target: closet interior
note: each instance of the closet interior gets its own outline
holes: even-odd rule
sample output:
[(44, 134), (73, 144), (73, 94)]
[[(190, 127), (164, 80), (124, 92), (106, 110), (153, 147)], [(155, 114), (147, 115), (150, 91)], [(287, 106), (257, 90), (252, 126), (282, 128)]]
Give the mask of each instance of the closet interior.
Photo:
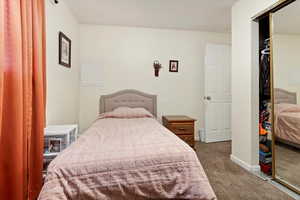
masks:
[(259, 144), (259, 162), (261, 171), (268, 175), (272, 175), (272, 148), (271, 141), (272, 143), (271, 132), (271, 77), (270, 70), (271, 72), (270, 63), (270, 24), (269, 15), (265, 15), (259, 19), (258, 24), (259, 22)]

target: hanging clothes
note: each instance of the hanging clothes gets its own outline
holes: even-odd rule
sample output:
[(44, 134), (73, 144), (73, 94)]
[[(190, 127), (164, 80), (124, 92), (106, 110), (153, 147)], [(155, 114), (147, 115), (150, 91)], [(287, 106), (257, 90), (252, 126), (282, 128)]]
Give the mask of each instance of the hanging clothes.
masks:
[(265, 47), (261, 52), (260, 67), (260, 94), (263, 99), (269, 99), (270, 97), (271, 92), (270, 91), (270, 43), (269, 45), (270, 41), (268, 38), (264, 43)]

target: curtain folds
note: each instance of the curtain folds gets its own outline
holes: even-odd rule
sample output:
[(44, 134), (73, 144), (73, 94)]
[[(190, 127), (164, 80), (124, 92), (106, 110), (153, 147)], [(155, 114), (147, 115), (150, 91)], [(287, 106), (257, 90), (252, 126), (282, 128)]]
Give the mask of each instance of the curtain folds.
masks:
[(45, 123), (45, 96), (46, 92), (45, 87), (46, 82), (45, 73), (46, 68), (45, 59), (45, 15), (44, 0), (0, 0), (0, 106), (0, 199), (22, 200), (23, 199), (36, 199), (39, 193), (42, 183), (42, 175), (43, 131)]

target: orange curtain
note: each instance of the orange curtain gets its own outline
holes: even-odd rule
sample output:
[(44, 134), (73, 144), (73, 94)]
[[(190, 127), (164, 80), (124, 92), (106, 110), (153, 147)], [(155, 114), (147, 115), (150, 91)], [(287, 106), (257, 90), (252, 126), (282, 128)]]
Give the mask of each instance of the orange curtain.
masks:
[(44, 0), (0, 0), (0, 199), (6, 200), (7, 199), (11, 200), (36, 199), (42, 186), (43, 140), (43, 132), (45, 121), (45, 86), (46, 82), (45, 75), (45, 19)]

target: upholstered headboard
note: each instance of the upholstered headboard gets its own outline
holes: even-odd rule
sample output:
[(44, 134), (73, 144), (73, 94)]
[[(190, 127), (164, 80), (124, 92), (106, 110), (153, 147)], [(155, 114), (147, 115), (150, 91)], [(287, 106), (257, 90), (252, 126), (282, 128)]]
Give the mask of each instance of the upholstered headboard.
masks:
[(124, 106), (133, 108), (138, 107), (142, 107), (149, 111), (150, 112), (155, 116), (157, 116), (157, 96), (155, 95), (148, 94), (135, 90), (130, 89), (126, 90), (123, 90), (112, 94), (106, 95), (102, 95), (100, 98), (100, 113), (108, 112), (114, 110), (115, 108)]
[(294, 92), (290, 92), (286, 90), (277, 88), (275, 88), (274, 91), (274, 102), (275, 104), (286, 103), (293, 104), (297, 104), (297, 94)]

